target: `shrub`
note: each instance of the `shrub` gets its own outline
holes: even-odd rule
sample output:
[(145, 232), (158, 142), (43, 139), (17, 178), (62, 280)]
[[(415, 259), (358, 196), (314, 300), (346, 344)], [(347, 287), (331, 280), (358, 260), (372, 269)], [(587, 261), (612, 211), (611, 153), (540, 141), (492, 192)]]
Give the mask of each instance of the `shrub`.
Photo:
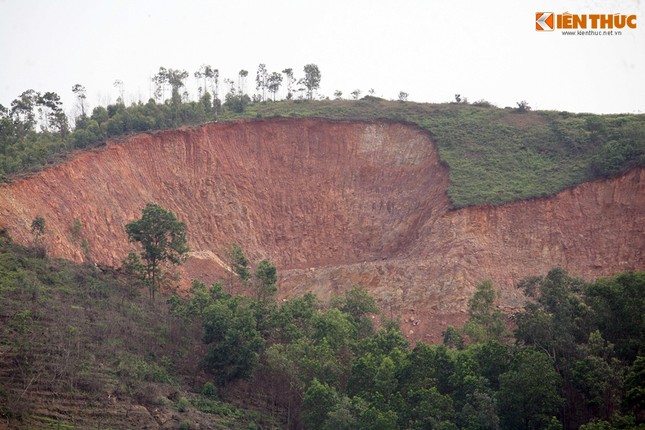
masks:
[(207, 397), (213, 399), (217, 399), (217, 390), (214, 384), (210, 382), (206, 382), (208, 383), (205, 383), (202, 391), (202, 394)]
[(480, 99), (472, 103), (473, 107), (474, 106), (490, 108), (496, 107), (493, 104), (488, 101), (484, 99)]
[(517, 102), (517, 111), (521, 113), (523, 113), (527, 112), (531, 110), (531, 107), (527, 101), (523, 100), (519, 102)]
[(181, 397), (177, 403), (177, 405), (178, 411), (182, 413), (187, 411), (189, 407), (189, 402), (185, 397)]

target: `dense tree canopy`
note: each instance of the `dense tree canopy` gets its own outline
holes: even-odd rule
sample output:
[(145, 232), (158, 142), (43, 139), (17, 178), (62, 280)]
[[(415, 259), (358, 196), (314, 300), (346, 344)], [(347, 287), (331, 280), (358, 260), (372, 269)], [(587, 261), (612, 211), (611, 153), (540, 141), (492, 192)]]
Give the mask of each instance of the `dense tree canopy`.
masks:
[[(237, 378), (250, 378), (255, 389), (269, 393), (290, 418), (288, 428), (327, 429), (509, 429), (574, 429), (587, 422), (588, 428), (623, 428), (621, 422), (642, 423), (643, 338), (637, 334), (642, 321), (645, 280), (642, 273), (627, 273), (588, 284), (556, 268), (545, 276), (524, 279), (519, 285), (532, 299), (516, 317), (515, 339), (505, 332), (509, 320), (494, 307), (495, 293), (490, 281), (480, 284), (469, 303), (470, 320), (464, 328), (451, 329), (458, 336), (463, 336), (463, 343), (452, 346), (417, 343), (412, 350), (395, 321), (381, 317), (379, 329), (371, 323), (378, 310), (366, 289), (357, 285), (325, 306), (312, 295), (286, 300), (281, 305), (267, 306), (267, 297), (243, 298), (226, 295), (215, 285), (209, 295), (195, 295), (192, 301), (209, 297), (210, 305), (203, 306), (204, 341), (210, 346), (203, 363), (220, 384), (228, 384)], [(274, 267), (266, 260), (256, 265), (256, 285), (274, 285)], [(609, 338), (618, 345), (626, 345), (619, 356)]]

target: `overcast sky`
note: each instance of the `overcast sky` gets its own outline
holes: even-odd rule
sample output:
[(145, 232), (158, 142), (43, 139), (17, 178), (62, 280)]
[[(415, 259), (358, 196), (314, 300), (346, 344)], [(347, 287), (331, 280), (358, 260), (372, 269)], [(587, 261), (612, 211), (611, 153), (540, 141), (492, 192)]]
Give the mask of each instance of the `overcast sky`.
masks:
[[(377, 96), (396, 100), (399, 91), (406, 91), (413, 102), (444, 102), (453, 100), (456, 92), (472, 101), (484, 99), (500, 107), (511, 106), (524, 99), (534, 108), (598, 113), (645, 112), (645, 9), (641, 0), (590, 1), (586, 0), (353, 0), (170, 0), (0, 0), (0, 104), (7, 106), (25, 89), (58, 92), (70, 113), (75, 102), (70, 88), (78, 82), (86, 87), (90, 105), (113, 103), (118, 94), (112, 83), (118, 78), (124, 82), (127, 103), (150, 98), (150, 78), (161, 66), (190, 71), (189, 90), (194, 95), (197, 84), (191, 75), (204, 63), (219, 69), (221, 77), (236, 78), (240, 69), (249, 70), (247, 90), (254, 90), (258, 63), (265, 63), (269, 72), (292, 68), (300, 78), (304, 64), (317, 63), (322, 75), (320, 94), (332, 97), (336, 89), (349, 98), (352, 91), (359, 88), (365, 95), (372, 87)], [(637, 15), (638, 28), (624, 30), (621, 36), (564, 36), (560, 31), (540, 32), (535, 30), (536, 11)]]

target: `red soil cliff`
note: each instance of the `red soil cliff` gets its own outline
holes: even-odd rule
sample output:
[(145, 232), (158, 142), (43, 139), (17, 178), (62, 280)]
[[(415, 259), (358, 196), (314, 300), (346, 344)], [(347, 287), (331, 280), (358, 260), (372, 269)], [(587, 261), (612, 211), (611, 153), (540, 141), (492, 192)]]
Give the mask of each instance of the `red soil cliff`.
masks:
[(279, 284), (281, 298), (312, 290), (325, 299), (357, 283), (365, 285), (387, 310), (403, 316), (405, 332), (414, 339), (436, 340), (446, 324), (464, 321), (467, 300), (478, 282), (490, 278), (502, 293), (501, 306), (519, 306), (522, 300), (513, 285), (524, 276), (544, 274), (557, 265), (588, 279), (630, 269), (645, 270), (645, 170), (638, 169), (616, 179), (592, 182), (562, 192), (551, 198), (517, 202), (498, 207), (484, 206), (451, 211), (446, 193), (449, 181), (447, 167), (441, 163), (429, 134), (416, 127), (391, 122), (350, 122), (287, 119), (210, 124), (203, 127), (139, 135), (108, 143), (104, 149), (80, 153), (69, 162), (0, 188), (0, 227), (6, 228), (16, 241), (28, 244), (33, 240), (29, 228), (34, 216), (43, 215), (47, 224), (46, 245), (50, 254), (82, 262), (84, 251), (69, 231), (74, 220), (79, 219), (94, 262), (115, 265), (134, 248), (125, 235), (124, 224), (139, 217), (145, 203), (157, 202), (187, 223), (192, 257), (184, 267), (185, 279), (196, 277), (212, 282), (221, 269), (227, 243), (238, 242), (254, 262), (266, 257), (276, 263), (282, 275)]

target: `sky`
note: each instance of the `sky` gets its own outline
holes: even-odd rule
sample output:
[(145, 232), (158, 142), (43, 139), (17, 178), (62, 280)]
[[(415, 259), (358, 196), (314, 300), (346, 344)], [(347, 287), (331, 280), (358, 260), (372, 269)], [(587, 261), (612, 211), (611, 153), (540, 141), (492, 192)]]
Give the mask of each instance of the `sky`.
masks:
[[(534, 109), (600, 113), (645, 113), (645, 0), (377, 0), (8, 0), (0, 0), (0, 103), (6, 107), (26, 89), (60, 94), (67, 112), (73, 114), (76, 103), (71, 87), (78, 83), (86, 88), (89, 105), (114, 103), (119, 93), (113, 82), (123, 80), (126, 103), (149, 100), (153, 88), (149, 82), (160, 66), (188, 71), (187, 90), (196, 98), (198, 82), (192, 75), (203, 63), (219, 69), (221, 78), (236, 79), (240, 69), (248, 70), (247, 92), (255, 92), (255, 75), (260, 62), (271, 72), (292, 68), (297, 78), (302, 77), (304, 64), (317, 64), (321, 72), (319, 95), (332, 98), (335, 91), (342, 91), (345, 99), (355, 90), (394, 100), (402, 90), (409, 94), (409, 101), (437, 103), (453, 101), (456, 93), (471, 102), (485, 100), (499, 107), (514, 106), (524, 99)], [(536, 12), (637, 15), (637, 28), (623, 30), (621, 36), (563, 35), (561, 30), (536, 32)], [(225, 85), (220, 85), (220, 98), (224, 96)]]

